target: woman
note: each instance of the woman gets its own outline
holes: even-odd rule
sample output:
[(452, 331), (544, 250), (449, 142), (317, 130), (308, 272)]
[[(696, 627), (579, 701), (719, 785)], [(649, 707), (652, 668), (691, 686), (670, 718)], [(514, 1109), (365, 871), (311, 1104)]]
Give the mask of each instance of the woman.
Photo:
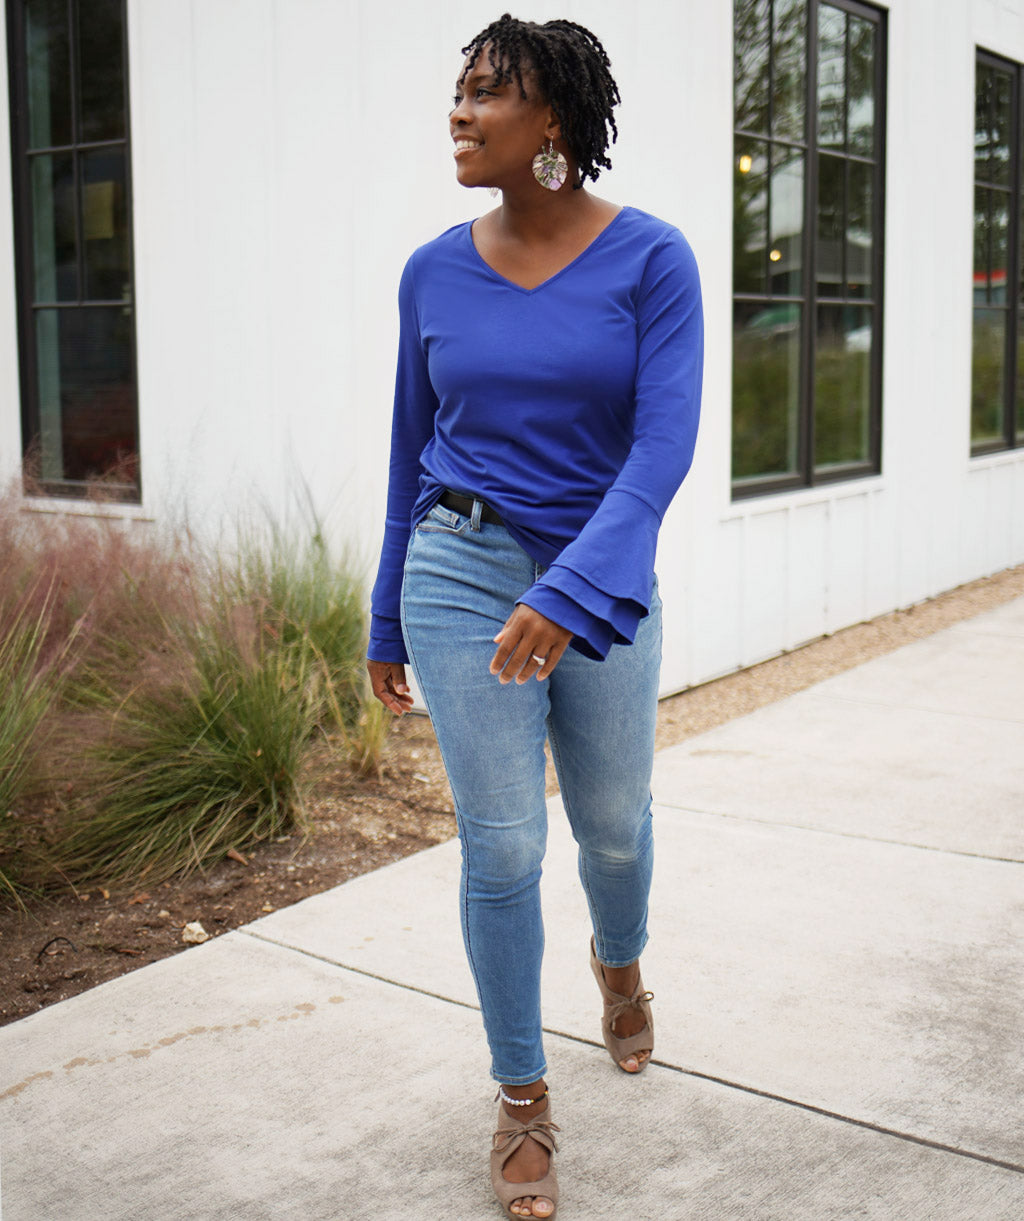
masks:
[(650, 792), (662, 626), (653, 563), (659, 521), (691, 464), (699, 406), (703, 334), (699, 286), (693, 255), (678, 230), (636, 209), (619, 207), (583, 189), (604, 168), (619, 95), (602, 45), (589, 31), (571, 22), (526, 23), (504, 15), (466, 46), (450, 121), (458, 182), (500, 190), (501, 206), (417, 249), (404, 270), (399, 296), (401, 325), (385, 540), (375, 589), (368, 668), (375, 696), (399, 716), (412, 704), (404, 667), (410, 660), (430, 713), (453, 791), (462, 849), (461, 923), (502, 1100), (490, 1163), (494, 1189), (509, 1216), (552, 1217), (558, 1200), (551, 1156), (555, 1146), (542, 1043), (539, 989), (543, 939), (538, 889), (546, 832), (544, 741), (549, 737), (594, 926), (590, 960), (604, 1001), (603, 1033), (611, 1058), (627, 1073), (642, 1071), (653, 1050), (653, 1018), (640, 975), (652, 857)]

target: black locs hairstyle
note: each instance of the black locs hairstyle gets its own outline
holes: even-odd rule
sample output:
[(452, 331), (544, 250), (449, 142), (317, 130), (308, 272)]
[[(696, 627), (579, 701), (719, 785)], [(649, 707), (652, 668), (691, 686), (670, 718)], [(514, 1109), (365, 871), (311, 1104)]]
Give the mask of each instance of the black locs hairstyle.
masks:
[(514, 19), (507, 13), (481, 31), (461, 53), (469, 57), (461, 81), (474, 65), (487, 44), (489, 61), (500, 81), (517, 83), (524, 99), (527, 95), (523, 85), (523, 73), (534, 72), (539, 89), (557, 115), (563, 135), (578, 166), (581, 185), (588, 177), (596, 181), (602, 168), (612, 168), (606, 149), (618, 136), (612, 110), (620, 100), (617, 84), (611, 75), (609, 59), (600, 41), (587, 28), (567, 20), (554, 20), (541, 24)]

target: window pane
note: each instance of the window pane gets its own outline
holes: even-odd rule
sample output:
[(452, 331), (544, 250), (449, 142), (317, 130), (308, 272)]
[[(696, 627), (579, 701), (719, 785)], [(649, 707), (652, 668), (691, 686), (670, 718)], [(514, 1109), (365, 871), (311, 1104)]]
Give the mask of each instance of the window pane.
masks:
[(136, 477), (137, 451), (137, 426), (132, 351), (132, 312), (122, 307), (89, 307), (36, 311), (37, 373), (39, 392), (39, 454), (41, 478), (83, 480), (117, 471), (121, 482), (130, 482)]
[(1005, 401), (1005, 365), (1006, 311), (997, 309), (975, 309), (973, 332), (971, 441), (977, 444), (1001, 440), (1003, 435), (1003, 405)]
[(975, 169), (975, 179), (982, 181), (989, 181), (992, 134), (992, 112), (994, 88), (994, 70), (986, 64), (978, 63), (976, 73)]
[(818, 143), (821, 148), (845, 148), (845, 101), (846, 13), (824, 4), (819, 7), (818, 91)]
[(772, 293), (783, 295), (797, 295), (803, 290), (802, 258), (804, 198), (804, 154), (783, 146), (773, 146), (772, 157), (769, 274)]
[(768, 181), (768, 146), (766, 142), (736, 138), (736, 162), (734, 168), (734, 290), (738, 293), (765, 293), (767, 289), (766, 271), (767, 249)]
[(736, 128), (765, 134), (769, 133), (769, 66), (770, 44), (770, 0), (734, 0), (734, 103)]
[(38, 155), (31, 159), (31, 196), (35, 302), (45, 302), (76, 300), (78, 295), (74, 195), (73, 159), (71, 153)]
[(1008, 210), (1010, 198), (1007, 193), (989, 188), (975, 187), (974, 266), (975, 303), (1004, 304), (1007, 300), (1007, 271), (1009, 256), (1009, 217)]
[(851, 15), (849, 21), (850, 46), (848, 69), (848, 106), (849, 150), (855, 154), (869, 157), (874, 155), (874, 85), (876, 24)]
[(989, 180), (1002, 185), (1010, 185), (1010, 157), (1012, 122), (1012, 87), (1010, 75), (998, 71), (993, 73), (994, 83), (990, 141)]
[(797, 470), (801, 307), (793, 302), (770, 305), (737, 303), (734, 308), (733, 388), (733, 477), (738, 480), (769, 476), (793, 475)]
[(990, 231), (990, 219), (988, 213), (990, 198), (990, 192), (985, 188), (976, 187), (974, 194), (974, 271), (973, 276), (975, 305), (988, 303), (989, 297), (989, 279), (990, 257), (989, 251)]
[(804, 140), (806, 124), (806, 12), (807, 0), (775, 0), (774, 10), (773, 59), (773, 76), (774, 88), (772, 133), (776, 136), (799, 141)]
[(839, 305), (817, 307), (817, 343), (815, 357), (815, 466), (817, 470), (835, 465), (867, 461), (870, 455), (870, 386), (873, 310), (866, 306)]
[(990, 194), (988, 219), (990, 263), (988, 272), (989, 286), (989, 299), (991, 303), (1005, 304), (1007, 300), (1007, 273), (1009, 258), (1009, 195), (1003, 192), (992, 190)]
[(127, 300), (130, 292), (129, 250), (126, 193), (125, 156), (122, 148), (95, 150), (82, 156), (82, 208), (85, 257), (85, 298), (95, 300)]
[(80, 140), (91, 141), (123, 138), (126, 132), (123, 45), (122, 0), (88, 0), (88, 5), (81, 5), (79, 21)]
[(25, 14), (29, 142), (30, 149), (71, 144), (70, 65), (69, 39), (67, 23), (67, 0), (26, 0)]
[(872, 293), (873, 213), (873, 167), (862, 162), (851, 161), (848, 166), (848, 201), (846, 243), (846, 295), (853, 297), (870, 297)]
[(843, 295), (843, 273), (842, 260), (845, 229), (845, 176), (846, 162), (844, 158), (822, 154), (819, 159), (819, 178), (817, 264), (817, 292), (819, 296), (832, 297)]

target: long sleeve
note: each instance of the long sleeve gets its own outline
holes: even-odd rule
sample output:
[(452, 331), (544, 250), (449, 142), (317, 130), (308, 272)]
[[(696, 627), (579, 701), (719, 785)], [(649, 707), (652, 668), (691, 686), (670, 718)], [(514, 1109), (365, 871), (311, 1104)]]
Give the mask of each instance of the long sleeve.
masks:
[(678, 230), (670, 230), (651, 252), (636, 297), (637, 364), (633, 437), (627, 458), (592, 517), (520, 601), (575, 632), (574, 646), (590, 656), (604, 657), (613, 642), (631, 642), (640, 619), (648, 613), (658, 532), (664, 513), (691, 466), (698, 428), (703, 362), (703, 323), (698, 269), (689, 246)]
[(407, 263), (400, 282), (399, 295), (400, 334), (395, 389), (385, 533), (378, 573), (371, 599), (371, 627), (368, 656), (373, 661), (408, 662), (400, 625), (400, 601), (403, 567), (410, 534), (413, 509), (420, 491), (421, 455), (434, 433), (434, 420), (439, 402), (430, 382), (419, 323), (414, 276), (414, 255)]

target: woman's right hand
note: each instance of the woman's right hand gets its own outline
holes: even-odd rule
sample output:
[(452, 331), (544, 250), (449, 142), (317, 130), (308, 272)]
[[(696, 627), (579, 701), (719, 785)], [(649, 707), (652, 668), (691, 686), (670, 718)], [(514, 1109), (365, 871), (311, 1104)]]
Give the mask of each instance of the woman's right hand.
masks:
[(401, 663), (389, 663), (372, 660), (368, 660), (366, 664), (373, 694), (388, 709), (400, 717), (413, 706), (413, 699), (406, 681), (405, 666)]

